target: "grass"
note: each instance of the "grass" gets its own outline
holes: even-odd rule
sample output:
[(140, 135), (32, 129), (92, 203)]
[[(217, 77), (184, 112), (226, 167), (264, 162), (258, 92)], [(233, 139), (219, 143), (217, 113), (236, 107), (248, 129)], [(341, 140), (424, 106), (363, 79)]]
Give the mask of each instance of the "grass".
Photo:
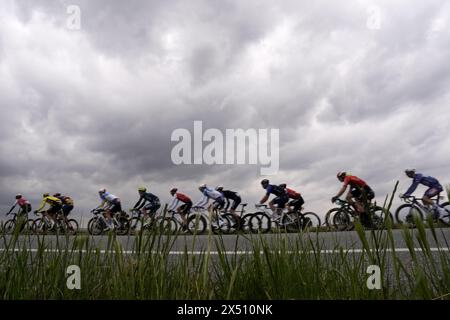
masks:
[[(450, 264), (449, 243), (445, 237), (445, 229), (436, 229), (431, 220), (426, 222), (417, 221), (417, 229), (392, 230), (392, 221), (387, 221), (386, 230), (364, 231), (360, 223), (356, 225), (357, 242), (353, 246), (343, 247), (334, 239), (333, 254), (324, 250), (329, 248), (319, 233), (256, 235), (242, 235), (237, 237), (232, 252), (226, 249), (224, 237), (211, 235), (199, 237), (193, 236), (177, 243), (185, 243), (179, 255), (171, 255), (177, 236), (141, 235), (129, 237), (133, 253), (125, 252), (115, 235), (108, 235), (103, 247), (107, 251), (100, 251), (97, 238), (82, 234), (71, 238), (22, 235), (0, 236), (0, 291), (0, 299), (450, 299)], [(66, 268), (73, 263), (81, 268), (81, 290), (69, 290), (66, 285)], [(382, 273), (382, 286), (380, 290), (369, 290), (366, 284), (368, 277), (366, 270), (369, 265), (379, 265)], [(393, 234), (400, 233), (406, 252), (395, 250), (399, 245)], [(200, 254), (191, 254), (200, 240), (204, 246)], [(247, 254), (238, 253), (244, 241), (248, 249)], [(36, 242), (37, 251), (29, 252), (32, 242)], [(386, 200), (385, 207), (390, 209), (392, 198)], [(353, 247), (361, 250), (349, 251)], [(339, 234), (328, 234), (335, 237)]]

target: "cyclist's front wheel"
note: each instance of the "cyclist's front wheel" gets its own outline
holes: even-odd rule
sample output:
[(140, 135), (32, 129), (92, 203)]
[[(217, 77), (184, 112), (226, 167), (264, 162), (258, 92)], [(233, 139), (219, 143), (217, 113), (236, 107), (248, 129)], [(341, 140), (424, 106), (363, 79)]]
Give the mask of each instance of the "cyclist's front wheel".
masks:
[(334, 223), (333, 221), (335, 214), (342, 210), (340, 209), (342, 208), (333, 208), (328, 211), (325, 216), (325, 225), (329, 228), (333, 228), (334, 230)]
[(447, 202), (440, 205), (446, 212), (445, 214), (441, 214), (440, 219), (441, 222), (448, 226), (450, 226), (450, 202)]
[(33, 224), (32, 229), (35, 234), (45, 234), (50, 230), (50, 226), (48, 222), (47, 222), (45, 218), (39, 218), (35, 220), (34, 220)]
[(177, 232), (178, 228), (178, 223), (174, 218), (168, 217), (160, 217), (156, 218), (155, 224), (157, 227), (157, 232), (161, 234), (165, 234), (167, 235), (174, 234)]
[(240, 220), (240, 230), (245, 233), (253, 233), (254, 231), (253, 232), (254, 229), (257, 230), (260, 223), (258, 220), (259, 220), (259, 218), (254, 221), (256, 224), (256, 226), (252, 226), (251, 221), (251, 217), (252, 219), (253, 215), (254, 214), (250, 213), (242, 216)]
[(423, 219), (423, 215), (421, 211), (417, 206), (410, 204), (404, 204), (400, 206), (399, 206), (395, 213), (395, 215), (396, 221), (400, 224), (404, 224), (413, 227), (416, 225), (416, 221), (418, 220), (422, 221)]
[(344, 210), (339, 210), (334, 214), (333, 219), (333, 225), (335, 229), (339, 231), (343, 231), (352, 229), (354, 225), (353, 220), (354, 220), (350, 213)]
[(119, 215), (121, 216), (117, 217), (117, 221), (118, 223), (116, 227), (116, 231), (117, 235), (125, 235), (129, 233), (130, 228), (130, 224), (128, 218), (125, 216)]
[(69, 219), (65, 225), (66, 231), (68, 234), (72, 235), (76, 235), (78, 231), (79, 227), (78, 222), (74, 219)]
[(235, 233), (241, 229), (241, 227), (242, 219), (238, 219), (232, 214), (231, 213), (227, 213), (222, 216), (223, 219), (227, 221), (228, 222), (219, 228), (223, 231), (222, 232), (227, 234), (231, 234)]
[(255, 212), (250, 219), (250, 227), (253, 233), (266, 233), (270, 231), (272, 226), (272, 221), (270, 216), (263, 212)]
[(129, 228), (130, 234), (139, 234), (143, 229), (143, 223), (142, 218), (138, 217), (134, 217), (130, 219), (129, 223), (130, 229)]
[(207, 224), (205, 217), (204, 217), (200, 214), (189, 215), (187, 222), (187, 227), (188, 229), (191, 234), (202, 234), (205, 232)]
[(284, 214), (281, 220), (281, 225), (280, 227), (285, 229), (286, 232), (299, 232), (302, 230), (302, 226), (301, 219), (299, 215), (295, 213), (291, 213), (289, 214)]
[(15, 230), (15, 226), (16, 226), (15, 220), (11, 220), (13, 219), (6, 221), (3, 227), (3, 232), (6, 234), (13, 234)]
[(96, 217), (91, 218), (88, 223), (88, 230), (89, 234), (94, 235), (98, 235), (102, 234), (104, 229), (105, 229), (106, 225), (105, 221), (99, 217), (96, 216)]
[(320, 229), (321, 224), (321, 220), (319, 216), (316, 213), (312, 212), (309, 212), (302, 214), (301, 219), (302, 230), (305, 231), (311, 231), (318, 230), (319, 227)]

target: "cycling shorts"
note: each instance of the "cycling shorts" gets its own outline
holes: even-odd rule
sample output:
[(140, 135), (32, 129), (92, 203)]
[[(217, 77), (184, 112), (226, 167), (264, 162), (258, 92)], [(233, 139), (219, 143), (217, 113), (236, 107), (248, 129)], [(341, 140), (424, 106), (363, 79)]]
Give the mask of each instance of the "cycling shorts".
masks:
[(153, 214), (157, 212), (157, 211), (161, 206), (162, 205), (158, 202), (151, 202), (153, 203), (148, 203), (148, 204), (144, 206), (144, 209), (148, 211), (151, 214)]
[(121, 212), (122, 210), (121, 206), (121, 202), (119, 201), (114, 201), (112, 205), (109, 210), (112, 214)]
[(62, 211), (64, 215), (65, 216), (67, 217), (73, 209), (75, 207), (72, 205), (67, 204), (62, 206)]
[(191, 209), (193, 204), (192, 201), (189, 201), (185, 203), (179, 207), (181, 211), (181, 213), (185, 214), (189, 214), (190, 210)]
[(52, 215), (57, 213), (62, 209), (62, 205), (58, 204), (51, 206), (47, 211), (48, 214)]
[(236, 210), (236, 209), (241, 202), (242, 201), (240, 197), (236, 197), (233, 201), (233, 203), (231, 207), (231, 210)]
[(424, 196), (431, 198), (436, 196), (443, 191), (443, 190), (442, 186), (438, 187), (432, 187), (426, 190)]
[(287, 194), (285, 194), (280, 196), (279, 196), (275, 198), (271, 201), (271, 203), (275, 204), (279, 207), (277, 208), (284, 208), (286, 204), (289, 200), (289, 198)]
[(297, 199), (293, 200), (289, 203), (289, 206), (293, 206), (294, 207), (294, 211), (296, 211), (300, 210), (300, 209), (304, 203), (305, 203), (303, 198), (301, 196)]
[(368, 186), (366, 184), (366, 186), (361, 189), (362, 188), (356, 187), (358, 188), (354, 188), (350, 191), (351, 193), (353, 198), (360, 201), (364, 200), (364, 192), (367, 200), (371, 200), (374, 199), (375, 195), (374, 191)]

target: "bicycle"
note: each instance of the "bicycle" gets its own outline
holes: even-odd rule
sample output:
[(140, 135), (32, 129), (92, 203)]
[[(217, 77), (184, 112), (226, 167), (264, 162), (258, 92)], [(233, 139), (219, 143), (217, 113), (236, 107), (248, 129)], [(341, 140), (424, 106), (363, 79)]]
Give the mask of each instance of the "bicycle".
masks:
[[(106, 210), (102, 208), (98, 209), (94, 209), (90, 211), (95, 215), (88, 221), (88, 232), (92, 235), (100, 235), (104, 233), (107, 229), (108, 223), (107, 225), (106, 219), (103, 214)], [(128, 217), (129, 217), (125, 212), (121, 211), (121, 212), (112, 215), (112, 220), (114, 228), (114, 232), (118, 235), (125, 235), (129, 233), (130, 227), (130, 223)]]
[(258, 231), (260, 223), (259, 216), (253, 220), (254, 225), (250, 224), (251, 218), (256, 214), (252, 213), (246, 213), (245, 208), (247, 205), (247, 203), (241, 203), (241, 209), (234, 212), (241, 218), (237, 219), (234, 215), (225, 211), (222, 212), (222, 217), (228, 219), (230, 223), (222, 225), (221, 229), (224, 233), (231, 234), (241, 231), (245, 233), (254, 233)]
[[(318, 227), (321, 225), (321, 221), (317, 214), (312, 212), (302, 213), (301, 210), (290, 212), (288, 212), (283, 209), (279, 218), (274, 220), (272, 210), (266, 205), (256, 204), (255, 207), (258, 208), (262, 208), (262, 211), (256, 212), (250, 220), (251, 225), (259, 224), (258, 227), (258, 232), (265, 233), (269, 232), (272, 228), (283, 229), (288, 232), (292, 232), (307, 231), (314, 227)], [(253, 221), (257, 219), (260, 221)]]
[(13, 214), (12, 218), (6, 221), (3, 226), (3, 232), (7, 234), (13, 234), (15, 230), (19, 227), (19, 232), (23, 232), (24, 231), (28, 233), (32, 231), (32, 227), (34, 220), (28, 218), (28, 213), (22, 213), (19, 211), (17, 212), (7, 213), (6, 216)]
[(178, 225), (176, 220), (171, 217), (159, 216), (156, 213), (152, 214), (145, 218), (142, 217), (143, 213), (142, 210), (132, 209), (132, 216), (129, 220), (130, 232), (140, 233), (141, 232), (145, 233), (154, 232), (162, 233), (167, 234), (171, 234), (176, 233), (178, 229)]
[[(423, 221), (424, 217), (431, 215), (434, 221), (434, 213), (432, 208), (429, 208), (420, 202), (421, 198), (417, 198), (413, 196), (406, 196), (408, 197), (401, 196), (405, 203), (398, 207), (395, 213), (396, 221), (400, 224), (406, 224), (412, 227), (416, 226), (415, 225), (415, 219), (420, 219), (418, 220)], [(436, 198), (436, 204), (445, 210), (446, 214), (440, 216), (438, 220), (439, 221), (446, 225), (450, 225), (450, 203), (446, 202), (440, 205), (438, 201), (444, 198), (438, 194), (437, 196), (432, 198), (432, 199)]]
[(50, 231), (53, 231), (57, 233), (67, 234), (74, 235), (78, 232), (78, 222), (74, 219), (69, 219), (66, 221), (64, 217), (64, 213), (60, 209), (56, 214), (56, 218), (54, 223), (47, 215), (45, 215), (33, 221), (32, 229), (33, 233), (38, 234), (45, 234)]
[(350, 231), (354, 229), (356, 220), (360, 220), (361, 224), (367, 228), (374, 228), (379, 229), (384, 228), (386, 222), (386, 218), (388, 215), (393, 222), (393, 218), (392, 214), (383, 208), (374, 204), (370, 204), (369, 209), (369, 213), (366, 219), (362, 218), (359, 213), (355, 211), (352, 204), (346, 201), (338, 199), (334, 202), (340, 207), (329, 210), (329, 212), (336, 212), (332, 217), (333, 225), (336, 230), (341, 231), (347, 230)]

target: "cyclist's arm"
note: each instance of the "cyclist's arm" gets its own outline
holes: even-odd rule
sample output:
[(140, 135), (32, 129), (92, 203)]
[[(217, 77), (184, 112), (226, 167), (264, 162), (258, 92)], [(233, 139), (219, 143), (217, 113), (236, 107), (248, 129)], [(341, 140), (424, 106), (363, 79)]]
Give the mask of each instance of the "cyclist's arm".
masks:
[(36, 211), (35, 209), (35, 212), (39, 212), (45, 207), (46, 203), (46, 202), (47, 201), (43, 200), (40, 206)]
[(14, 209), (17, 205), (18, 203), (18, 201), (15, 201), (15, 202), (12, 206), (8, 213), (6, 214), (10, 214)]
[(104, 207), (107, 201), (105, 200), (104, 199), (101, 203), (96, 209), (100, 209)]
[(265, 194), (263, 198), (260, 200), (260, 204), (264, 204), (269, 198), (270, 194)]
[(209, 197), (206, 195), (204, 195), (202, 199), (195, 204), (194, 207), (203, 207), (207, 205), (209, 201)]
[(415, 191), (419, 184), (419, 181), (416, 180), (415, 179), (409, 188), (404, 195), (405, 196), (409, 196)]
[[(146, 200), (142, 197), (140, 197), (138, 201), (134, 206), (133, 209), (137, 209), (138, 210), (142, 208), (145, 204)], [(142, 205), (141, 203), (142, 201)]]
[(336, 195), (335, 198), (338, 198), (342, 196), (345, 192), (347, 188), (347, 186), (345, 183)]

